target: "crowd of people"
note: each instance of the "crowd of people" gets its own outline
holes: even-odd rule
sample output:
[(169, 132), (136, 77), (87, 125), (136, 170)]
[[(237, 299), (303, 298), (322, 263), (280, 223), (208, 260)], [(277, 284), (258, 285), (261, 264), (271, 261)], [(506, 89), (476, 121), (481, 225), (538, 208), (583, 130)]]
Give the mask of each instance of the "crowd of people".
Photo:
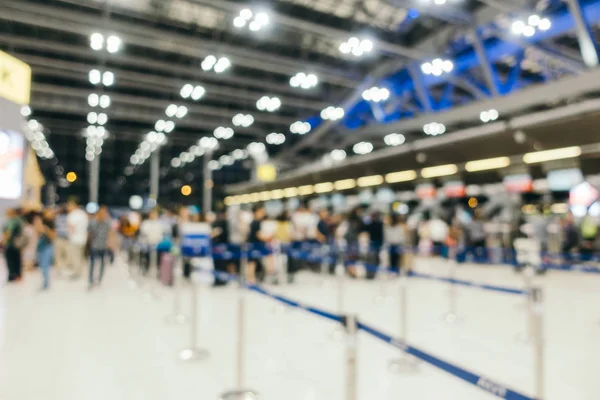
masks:
[[(413, 254), (451, 256), (460, 261), (469, 258), (476, 262), (489, 262), (495, 248), (511, 249), (514, 238), (525, 237), (536, 239), (542, 252), (554, 252), (569, 261), (574, 254), (591, 255), (598, 251), (598, 224), (595, 218), (587, 217), (577, 220), (569, 213), (559, 216), (541, 215), (518, 219), (515, 224), (500, 223), (484, 215), (480, 208), (470, 212), (458, 210), (445, 218), (441, 214), (428, 211), (412, 215), (386, 214), (358, 206), (346, 214), (335, 214), (324, 208), (314, 213), (304, 202), (295, 210), (268, 214), (263, 205), (255, 205), (252, 211), (236, 208), (204, 216), (195, 207), (182, 207), (176, 211), (153, 209), (144, 215), (129, 210), (113, 216), (104, 205), (91, 215), (71, 200), (62, 208), (45, 209), (41, 212), (24, 212), (18, 209), (8, 209), (2, 240), (10, 281), (19, 281), (25, 272), (39, 266), (42, 277), (42, 291), (50, 287), (50, 270), (53, 265), (59, 275), (75, 280), (82, 278), (85, 265), (89, 265), (88, 285), (90, 289), (101, 283), (106, 261), (113, 263), (116, 253), (122, 250), (127, 260), (132, 261), (135, 247), (139, 262), (146, 273), (173, 260), (165, 256), (178, 244), (183, 225), (189, 222), (205, 222), (211, 225), (212, 245), (231, 246), (252, 245), (258, 248), (278, 249), (289, 256), (275, 263), (271, 256), (254, 254), (248, 259), (247, 279), (252, 282), (270, 277), (277, 281), (277, 268), (285, 268), (291, 278), (299, 269), (317, 267), (315, 262), (290, 256), (289, 250), (300, 249), (308, 243), (317, 248), (327, 246), (330, 257), (342, 257), (353, 274), (352, 264), (385, 265), (395, 270), (410, 265)], [(238, 274), (240, 265), (239, 259), (224, 259), (215, 257), (214, 265), (217, 270)], [(184, 260), (184, 276), (189, 277), (192, 270), (191, 260)], [(366, 278), (373, 278), (375, 273), (367, 269)]]

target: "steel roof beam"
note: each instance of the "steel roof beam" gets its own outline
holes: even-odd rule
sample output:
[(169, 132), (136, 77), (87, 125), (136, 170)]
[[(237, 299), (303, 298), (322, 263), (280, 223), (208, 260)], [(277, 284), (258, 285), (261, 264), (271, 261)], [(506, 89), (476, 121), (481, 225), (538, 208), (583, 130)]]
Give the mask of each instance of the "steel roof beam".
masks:
[[(316, 34), (333, 39), (345, 41), (354, 34), (350, 32), (305, 20), (273, 11), (269, 11), (269, 15), (271, 19), (278, 24), (285, 26), (291, 30), (307, 32), (312, 34)], [(426, 56), (426, 53), (404, 46), (375, 39), (374, 37), (373, 41), (375, 49), (391, 54), (412, 59), (420, 59)], [(233, 14), (237, 14), (244, 7), (237, 3), (227, 0), (187, 0), (191, 3), (199, 4)]]
[(430, 16), (439, 20), (454, 24), (470, 25), (473, 21), (473, 17), (470, 13), (452, 4), (446, 4), (442, 7), (429, 3), (425, 3), (420, 0), (391, 0), (391, 3), (400, 7), (407, 8), (412, 8), (417, 10), (423, 14)]
[[(130, 55), (123, 53), (110, 57), (109, 62), (134, 67), (144, 67), (174, 75), (180, 78), (188, 77), (187, 81), (196, 82), (201, 79), (203, 85), (207, 85), (206, 81), (252, 87), (261, 89), (261, 93), (268, 92), (275, 94), (284, 94), (301, 99), (309, 97), (316, 97), (323, 92), (319, 89), (307, 91), (300, 91), (288, 85), (235, 76), (231, 74), (216, 74), (203, 71), (199, 68), (189, 67)], [(43, 51), (51, 50), (60, 54), (67, 54), (76, 57), (89, 57), (89, 64), (97, 64), (97, 54), (88, 47), (85, 48), (65, 45), (65, 44), (21, 36), (0, 34), (0, 42), (12, 47)], [(225, 91), (235, 89), (222, 86), (215, 86)], [(314, 104), (312, 100), (306, 101), (306, 105)]]
[[(150, 101), (159, 108), (161, 103), (164, 107), (171, 103), (183, 103), (190, 109), (203, 110), (204, 114), (232, 118), (237, 112), (251, 112), (256, 121), (288, 126), (298, 118), (282, 116), (275, 113), (266, 113), (255, 109), (255, 97), (241, 90), (242, 96), (230, 96), (224, 93), (229, 88), (215, 88), (211, 86), (204, 86), (207, 91), (206, 99), (215, 98), (214, 93), (219, 93), (218, 97), (231, 98), (244, 101), (252, 106), (241, 110), (236, 108), (207, 106), (200, 101), (196, 103), (180, 98), (178, 93), (184, 81), (174, 86), (172, 81), (167, 81), (135, 73), (110, 69), (115, 74), (119, 87), (140, 88), (139, 82), (145, 82), (152, 85), (151, 92), (163, 92), (177, 99), (163, 100), (148, 99), (142, 96), (129, 96), (131, 104), (138, 104)], [(82, 70), (78, 68), (73, 71), (74, 63), (58, 61), (54, 62), (32, 56), (19, 55), (20, 59), (34, 66), (34, 74), (43, 73), (53, 76), (66, 78), (88, 83), (88, 69)], [(300, 106), (282, 99), (283, 107), (298, 107)], [(81, 92), (82, 97), (97, 88), (91, 88), (86, 92)], [(310, 108), (315, 109), (315, 104)]]
[(599, 63), (599, 52), (598, 45), (593, 34), (590, 29), (579, 0), (566, 0), (569, 10), (575, 21), (575, 27), (581, 53), (585, 64), (589, 67), (596, 67)]
[[(174, 52), (193, 57), (206, 56), (212, 53), (227, 54), (233, 65), (241, 65), (245, 67), (290, 76), (298, 72), (296, 59), (272, 54), (265, 52), (213, 41), (187, 35), (178, 34), (136, 24), (121, 22), (112, 19), (108, 21), (108, 27), (104, 28), (99, 26), (98, 18), (85, 12), (69, 11), (53, 7), (38, 5), (30, 5), (9, 0), (0, 16), (0, 20), (12, 21), (80, 35), (87, 37), (96, 30), (101, 29), (117, 32), (125, 44), (129, 43), (134, 45), (167, 52)], [(349, 75), (346, 71), (314, 64), (304, 63), (305, 67), (318, 74), (321, 81), (352, 88), (361, 78)]]

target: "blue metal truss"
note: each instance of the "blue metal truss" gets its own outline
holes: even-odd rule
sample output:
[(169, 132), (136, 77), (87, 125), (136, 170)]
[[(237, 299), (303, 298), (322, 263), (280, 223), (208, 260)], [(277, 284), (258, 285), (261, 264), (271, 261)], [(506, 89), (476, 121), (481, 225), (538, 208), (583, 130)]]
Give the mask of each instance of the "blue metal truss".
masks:
[[(346, 113), (343, 124), (346, 129), (352, 130), (371, 124), (383, 125), (423, 113), (437, 112), (496, 95), (505, 95), (530, 85), (544, 82), (557, 76), (549, 68), (549, 63), (540, 63), (543, 71), (539, 74), (524, 73), (522, 63), (525, 57), (524, 47), (541, 45), (537, 49), (542, 56), (551, 61), (554, 56), (565, 67), (559, 72), (569, 74), (577, 73), (577, 60), (566, 58), (543, 47), (542, 42), (565, 34), (576, 29), (576, 22), (565, 6), (552, 8), (556, 11), (548, 15), (552, 22), (552, 27), (547, 31), (539, 31), (531, 38), (517, 38), (513, 40), (505, 35), (495, 35), (501, 28), (492, 23), (482, 26), (471, 32), (479, 34), (483, 51), (477, 52), (476, 48), (463, 37), (448, 45), (446, 54), (440, 55), (453, 61), (455, 67), (452, 72), (441, 76), (423, 75), (420, 70), (421, 61), (416, 61), (380, 81), (376, 86), (387, 87), (391, 92), (390, 107), (361, 100), (355, 103)], [(581, 0), (581, 10), (589, 26), (600, 21), (600, 0), (586, 1)], [(307, 119), (314, 128), (323, 123), (318, 116)], [(488, 66), (489, 77), (485, 75), (484, 65)], [(499, 63), (508, 59), (510, 63)]]

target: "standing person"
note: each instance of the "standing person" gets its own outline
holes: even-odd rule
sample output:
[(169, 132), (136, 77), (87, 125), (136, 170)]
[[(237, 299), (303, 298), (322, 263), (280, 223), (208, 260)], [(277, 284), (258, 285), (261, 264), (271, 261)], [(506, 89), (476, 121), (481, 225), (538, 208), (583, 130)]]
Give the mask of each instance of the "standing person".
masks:
[(439, 217), (439, 215), (435, 215), (428, 223), (428, 229), (430, 237), (433, 247), (433, 251), (435, 255), (443, 255), (444, 253), (445, 244), (447, 240), (449, 232), (448, 224), (444, 220)]
[(54, 212), (47, 210), (41, 215), (37, 215), (34, 219), (34, 226), (39, 235), (39, 239), (37, 245), (37, 256), (39, 267), (41, 271), (43, 279), (43, 283), (40, 290), (43, 291), (48, 290), (50, 285), (50, 272), (54, 257), (54, 241), (56, 237), (55, 219)]
[[(261, 227), (263, 221), (266, 215), (265, 210), (262, 205), (256, 205), (253, 211), (254, 217), (250, 225), (247, 243), (255, 249), (262, 249), (270, 239), (262, 232)], [(257, 270), (261, 274), (264, 272), (260, 257), (254, 257), (248, 259), (247, 281), (252, 284), (256, 283), (256, 274)]]
[(32, 211), (25, 213), (23, 220), (23, 233), (26, 237), (26, 244), (21, 251), (22, 259), (22, 267), (25, 272), (33, 271), (36, 262), (38, 239), (38, 234), (34, 226), (34, 221), (36, 213)]
[(561, 256), (566, 262), (572, 261), (572, 251), (578, 248), (579, 242), (579, 235), (576, 228), (573, 216), (570, 212), (560, 220), (560, 224), (562, 229), (561, 242)]
[(89, 230), (90, 254), (89, 285), (90, 291), (94, 285), (94, 269), (95, 263), (99, 258), (100, 264), (99, 276), (96, 284), (100, 285), (103, 277), (105, 264), (105, 259), (108, 254), (110, 237), (112, 232), (112, 226), (110, 216), (107, 207), (101, 206), (98, 211), (94, 220), (90, 221)]
[(8, 281), (20, 281), (22, 278), (22, 262), (21, 249), (26, 245), (25, 240), (25, 236), (23, 230), (23, 222), (19, 215), (20, 213), (18, 209), (8, 209), (6, 212), (6, 223), (3, 230), (4, 234), (5, 256), (8, 269)]
[(76, 279), (80, 278), (83, 272), (83, 268), (85, 261), (85, 253), (88, 236), (88, 216), (86, 212), (78, 206), (74, 200), (70, 200), (67, 204), (67, 209), (68, 213), (67, 218), (67, 222), (69, 249), (69, 267), (71, 270), (71, 275), (72, 279)]
[(467, 253), (471, 251), (476, 262), (483, 262), (487, 261), (486, 239), (485, 228), (481, 210), (476, 208), (474, 215), (474, 218), (465, 226), (467, 242)]
[[(219, 210), (216, 215), (216, 219), (212, 225), (211, 236), (212, 245), (221, 248), (227, 248), (229, 241), (229, 224), (223, 210)], [(235, 267), (230, 260), (223, 259), (222, 257), (214, 257), (213, 259), (215, 270), (218, 272), (228, 272), (235, 271)], [(222, 279), (216, 276), (215, 282), (215, 286), (220, 286), (224, 285), (229, 281), (226, 279)], [(213, 256), (217, 256), (217, 254), (213, 252)]]
[(146, 245), (148, 249), (145, 268), (147, 273), (150, 269), (150, 256), (151, 252), (156, 253), (156, 257), (157, 265), (153, 267), (158, 267), (158, 256), (157, 249), (158, 245), (163, 239), (165, 233), (162, 221), (158, 219), (159, 214), (157, 209), (153, 209), (148, 213), (148, 218), (143, 221), (140, 226), (140, 240)]
[(56, 237), (54, 241), (54, 265), (62, 276), (67, 274), (69, 266), (69, 232), (67, 218), (67, 214), (65, 209), (60, 209), (57, 214), (55, 219), (56, 233)]
[(365, 230), (368, 235), (369, 239), (367, 254), (366, 273), (367, 279), (374, 279), (380, 263), (380, 255), (384, 240), (384, 224), (380, 212), (374, 212), (371, 216), (370, 221), (365, 226)]
[(408, 229), (404, 218), (393, 212), (389, 219), (389, 223), (384, 228), (384, 241), (388, 248), (390, 269), (395, 272), (399, 272), (402, 267), (402, 254), (405, 249), (408, 235)]
[(366, 230), (362, 216), (361, 209), (358, 207), (352, 211), (343, 225), (339, 228), (342, 231), (346, 247), (344, 252), (345, 258), (349, 265), (348, 271), (352, 276), (356, 276), (355, 265), (360, 259), (360, 255), (359, 240), (362, 233)]

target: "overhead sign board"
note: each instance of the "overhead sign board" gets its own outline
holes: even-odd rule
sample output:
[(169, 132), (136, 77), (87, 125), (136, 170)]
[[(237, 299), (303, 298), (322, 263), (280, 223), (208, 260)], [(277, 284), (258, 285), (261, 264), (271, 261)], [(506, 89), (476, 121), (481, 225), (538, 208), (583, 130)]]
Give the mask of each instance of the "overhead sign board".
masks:
[(0, 52), (0, 97), (21, 105), (27, 105), (30, 101), (31, 79), (31, 69), (29, 65), (1, 51)]
[(0, 199), (9, 199), (13, 200), (21, 198), (23, 190), (23, 168), (24, 146), (24, 138), (19, 134), (12, 132), (4, 131), (0, 130)]

